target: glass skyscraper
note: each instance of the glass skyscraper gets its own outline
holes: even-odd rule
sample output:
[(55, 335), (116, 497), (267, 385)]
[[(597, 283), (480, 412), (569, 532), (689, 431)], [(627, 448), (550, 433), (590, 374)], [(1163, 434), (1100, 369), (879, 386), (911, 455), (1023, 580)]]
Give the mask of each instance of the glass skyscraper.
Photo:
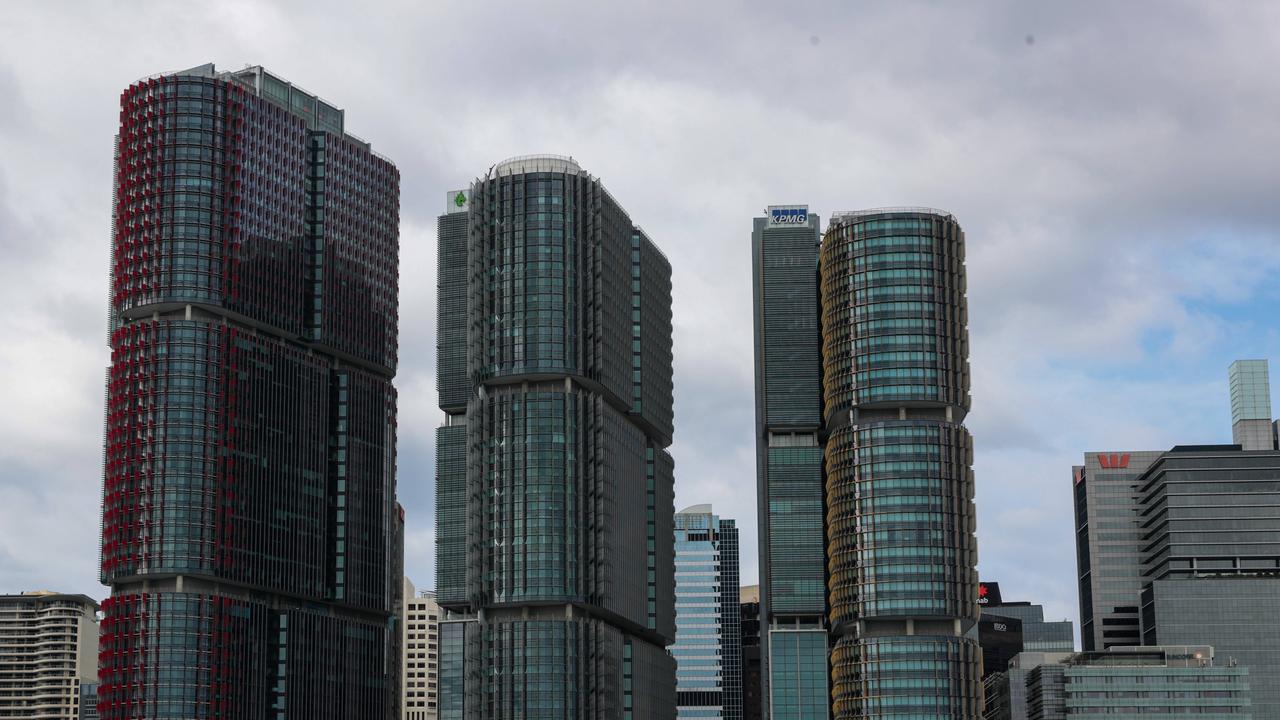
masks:
[(835, 214), (818, 246), (818, 219), (803, 206), (775, 206), (755, 222), (753, 245), (755, 299), (757, 418), (763, 608), (767, 622), (769, 705), (773, 718), (935, 717), (977, 718), (980, 706), (979, 647), (970, 632), (978, 619), (971, 438), (962, 423), (970, 407), (964, 233), (950, 213), (921, 208), (899, 208)]
[(949, 212), (906, 208), (842, 213), (833, 216), (823, 240), (820, 259), (828, 578), (832, 640), (832, 709), (834, 718), (894, 717), (978, 718), (981, 706), (980, 651), (969, 632), (978, 619), (972, 438), (962, 424), (970, 405), (964, 232)]
[(112, 587), (101, 625), (99, 702), (103, 719), (209, 718), (336, 719), (387, 718), (395, 691), (392, 609), (395, 587), (395, 373), (397, 354), (399, 175), (394, 165), (344, 129), (344, 112), (256, 66), (224, 74), (209, 65), (138, 81), (123, 91), (116, 148), (110, 314), (111, 365), (108, 377), (100, 578)]
[(817, 434), (821, 427), (820, 345), (817, 277), (820, 219), (805, 206), (773, 206), (766, 217), (754, 218), (752, 245), (754, 311), (758, 519), (759, 535), (761, 652), (764, 716), (782, 720), (826, 720), (829, 716), (822, 453)]
[(447, 417), (437, 436), (437, 601), (448, 614), (440, 629), (440, 716), (441, 720), (523, 718), (671, 718), (675, 709), (675, 662), (665, 649), (674, 639), (673, 461), (666, 449), (672, 440), (672, 332), (670, 263), (600, 183), (570, 158), (541, 155), (515, 158), (497, 164), (465, 191), (450, 194), (449, 209), (440, 219), (440, 405)]
[(742, 628), (740, 609), (738, 532), (734, 521), (716, 516), (709, 505), (696, 505), (675, 514), (675, 550), (676, 636), (671, 651), (676, 660), (677, 718), (708, 718), (738, 720), (742, 719)]

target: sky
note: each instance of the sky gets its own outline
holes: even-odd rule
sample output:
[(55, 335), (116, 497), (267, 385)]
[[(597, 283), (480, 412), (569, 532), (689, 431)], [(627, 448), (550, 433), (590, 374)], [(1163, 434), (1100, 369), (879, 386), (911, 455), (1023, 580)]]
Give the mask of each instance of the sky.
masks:
[(398, 485), (407, 514), (406, 571), (420, 589), (433, 586), (433, 436), (441, 417), (435, 398), (435, 223), (448, 190), (466, 186), (496, 161), (533, 152), (571, 155), (603, 183), (672, 261), (674, 290), (677, 508), (708, 502), (743, 528), (743, 580), (757, 579), (750, 253), (751, 220), (771, 204), (806, 203), (825, 219), (834, 211), (908, 204), (948, 209), (966, 229), (977, 497), (981, 577), (1001, 582), (1004, 598), (1044, 603), (1048, 618), (1078, 620), (1070, 478), (1084, 451), (1146, 449), (1230, 440), (1226, 369), (1232, 358), (1280, 358), (1276, 311), (1280, 293), (1280, 82), (1280, 4), (1230, 0), (1141, 2), (660, 2), (63, 2), (8, 0), (0, 4), (0, 439), (0, 594), (40, 588), (105, 596), (97, 580), (112, 154), (121, 91), (138, 78), (214, 61), (222, 71), (258, 64), (346, 109), (347, 127), (397, 163), (402, 180)]

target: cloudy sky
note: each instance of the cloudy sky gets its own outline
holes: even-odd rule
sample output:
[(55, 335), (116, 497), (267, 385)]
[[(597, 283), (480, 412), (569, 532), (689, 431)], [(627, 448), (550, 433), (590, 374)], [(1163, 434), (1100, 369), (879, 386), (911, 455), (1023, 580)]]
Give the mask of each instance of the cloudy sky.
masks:
[[(440, 419), (434, 392), (435, 221), (445, 195), (508, 156), (538, 152), (570, 154), (600, 178), (672, 259), (675, 286), (677, 506), (708, 502), (745, 528), (744, 548), (755, 548), (750, 261), (750, 220), (768, 204), (807, 203), (817, 213), (889, 205), (926, 205), (952, 210), (967, 229), (979, 521), (982, 576), (1000, 581), (1006, 598), (1044, 601), (1051, 617), (1077, 619), (1069, 471), (1084, 450), (1143, 449), (1230, 439), (1225, 367), (1233, 357), (1280, 358), (1276, 311), (1280, 292), (1280, 4), (1255, 2), (910, 2), (490, 2), (284, 3), (0, 2), (0, 422), (0, 593), (41, 588), (105, 595), (96, 578), (112, 148), (121, 90), (140, 77), (213, 61), (223, 70), (258, 63), (347, 109), (347, 127), (397, 162), (402, 175), (400, 494), (408, 513), (407, 570), (420, 588), (432, 586), (432, 434)], [(754, 582), (758, 566), (753, 551), (743, 557), (743, 578)]]

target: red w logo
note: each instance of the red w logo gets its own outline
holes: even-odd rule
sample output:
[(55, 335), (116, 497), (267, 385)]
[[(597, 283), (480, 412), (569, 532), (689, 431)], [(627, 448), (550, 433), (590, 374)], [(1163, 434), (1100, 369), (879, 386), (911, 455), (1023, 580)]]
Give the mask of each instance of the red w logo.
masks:
[(1122, 469), (1128, 467), (1130, 459), (1130, 454), (1099, 454), (1098, 459), (1100, 464), (1103, 469)]

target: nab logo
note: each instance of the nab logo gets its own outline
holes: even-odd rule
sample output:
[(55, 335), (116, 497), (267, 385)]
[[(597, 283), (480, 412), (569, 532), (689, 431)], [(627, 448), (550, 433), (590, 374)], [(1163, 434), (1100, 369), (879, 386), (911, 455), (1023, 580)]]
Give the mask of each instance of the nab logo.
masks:
[(771, 209), (771, 221), (776, 225), (803, 224), (807, 224), (807, 208), (775, 208)]
[(1130, 454), (1099, 454), (1098, 459), (1100, 466), (1104, 469), (1123, 469), (1129, 467), (1130, 458)]

